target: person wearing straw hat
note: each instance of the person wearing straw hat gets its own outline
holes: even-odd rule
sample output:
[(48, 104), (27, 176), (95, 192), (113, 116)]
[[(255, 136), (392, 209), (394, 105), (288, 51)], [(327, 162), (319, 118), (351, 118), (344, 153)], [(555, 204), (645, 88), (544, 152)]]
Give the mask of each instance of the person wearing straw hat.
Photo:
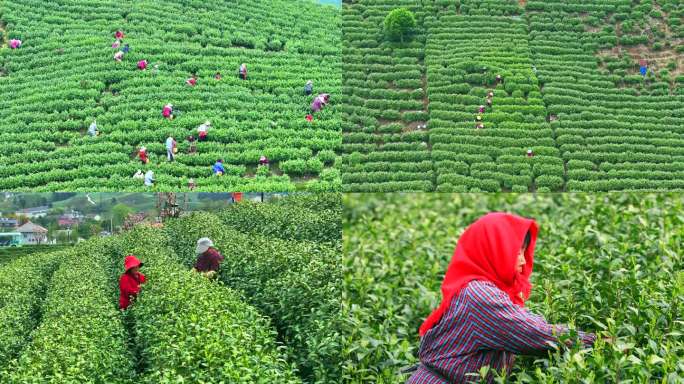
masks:
[(224, 258), (214, 247), (213, 241), (206, 237), (198, 239), (195, 251), (199, 255), (195, 264), (194, 270), (203, 274), (209, 278), (215, 277)]
[(119, 281), (120, 293), (119, 306), (121, 310), (125, 310), (130, 306), (131, 302), (135, 300), (140, 291), (140, 285), (145, 283), (146, 279), (144, 275), (138, 271), (143, 264), (135, 255), (127, 255), (124, 260), (124, 266), (125, 272), (120, 277)]

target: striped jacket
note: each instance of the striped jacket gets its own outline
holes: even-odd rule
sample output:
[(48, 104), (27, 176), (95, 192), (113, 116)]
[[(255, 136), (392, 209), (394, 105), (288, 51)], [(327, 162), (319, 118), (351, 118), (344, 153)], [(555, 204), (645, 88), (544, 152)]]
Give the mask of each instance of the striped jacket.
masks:
[[(407, 384), (435, 384), (479, 382), (479, 369), (484, 366), (490, 366), (487, 382), (492, 383), (494, 376), (491, 370), (510, 372), (516, 354), (542, 354), (558, 343), (557, 334), (567, 332), (567, 327), (558, 325), (550, 325), (540, 316), (535, 315), (512, 303), (508, 295), (491, 282), (483, 281), (471, 281), (452, 300), (447, 311), (438, 323), (425, 334), (421, 341), (419, 357), (422, 364), (408, 380)], [(595, 335), (590, 333), (577, 332), (584, 345), (591, 346), (595, 340)], [(434, 372), (422, 365), (427, 364)], [(478, 373), (474, 377), (467, 373)]]

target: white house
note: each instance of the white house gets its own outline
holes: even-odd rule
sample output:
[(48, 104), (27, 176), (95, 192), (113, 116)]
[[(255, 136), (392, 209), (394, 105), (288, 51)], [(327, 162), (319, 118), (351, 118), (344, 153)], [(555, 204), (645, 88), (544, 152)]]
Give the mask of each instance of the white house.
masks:
[(18, 217), (20, 216), (24, 216), (30, 219), (33, 218), (45, 217), (48, 213), (49, 209), (49, 207), (45, 206), (41, 206), (39, 207), (29, 208), (20, 210), (16, 212), (16, 216)]
[(32, 223), (30, 221), (19, 227), (16, 231), (22, 234), (22, 243), (29, 245), (46, 244), (48, 240), (47, 233), (48, 235), (48, 230), (42, 226)]

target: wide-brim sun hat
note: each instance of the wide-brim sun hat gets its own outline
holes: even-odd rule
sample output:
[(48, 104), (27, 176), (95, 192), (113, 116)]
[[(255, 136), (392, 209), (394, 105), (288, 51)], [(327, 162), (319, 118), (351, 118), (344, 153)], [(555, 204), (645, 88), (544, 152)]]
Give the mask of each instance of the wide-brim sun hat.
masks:
[(197, 242), (197, 245), (195, 251), (197, 254), (201, 254), (207, 251), (209, 248), (214, 246), (213, 242), (208, 238), (206, 237), (202, 237), (204, 238), (200, 238)]

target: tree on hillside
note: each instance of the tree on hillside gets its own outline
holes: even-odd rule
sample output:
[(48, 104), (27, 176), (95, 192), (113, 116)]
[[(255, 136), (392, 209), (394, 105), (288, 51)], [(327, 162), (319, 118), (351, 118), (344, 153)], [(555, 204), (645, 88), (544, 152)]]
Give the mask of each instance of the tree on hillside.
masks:
[(399, 39), (403, 44), (405, 36), (411, 33), (416, 26), (416, 20), (414, 14), (406, 8), (398, 8), (390, 12), (386, 17), (384, 23), (384, 28), (387, 35), (392, 39)]
[(127, 205), (120, 203), (115, 205), (112, 209), (112, 216), (115, 226), (121, 226), (128, 215), (134, 211)]
[(101, 225), (95, 222), (94, 222), (92, 223), (91, 223), (89, 228), (90, 230), (90, 235), (93, 236), (97, 236), (101, 233), (103, 229)]

